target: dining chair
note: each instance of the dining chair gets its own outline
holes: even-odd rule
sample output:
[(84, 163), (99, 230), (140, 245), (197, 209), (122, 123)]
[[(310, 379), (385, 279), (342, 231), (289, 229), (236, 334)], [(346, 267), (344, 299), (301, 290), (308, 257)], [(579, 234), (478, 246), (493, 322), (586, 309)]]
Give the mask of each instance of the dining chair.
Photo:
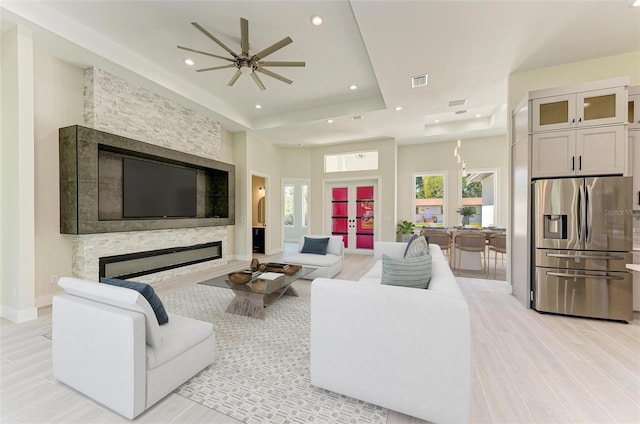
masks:
[(422, 230), (420, 234), (428, 237), (429, 243), (437, 244), (445, 254), (451, 264), (450, 252), (451, 242), (451, 234), (449, 231), (435, 230)]
[(488, 251), (494, 251), (494, 278), (496, 277), (497, 269), (497, 256), (499, 252), (501, 255), (502, 263), (504, 263), (504, 254), (506, 254), (506, 234), (502, 233), (503, 234), (494, 234), (489, 237), (488, 244)]
[[(460, 266), (461, 254), (462, 251), (482, 253), (483, 261), (483, 272), (487, 274), (487, 265), (486, 240), (485, 234), (478, 232), (460, 232), (455, 235), (454, 241), (454, 245), (457, 250), (457, 261), (458, 267)], [(454, 257), (454, 259), (454, 269), (456, 262)]]

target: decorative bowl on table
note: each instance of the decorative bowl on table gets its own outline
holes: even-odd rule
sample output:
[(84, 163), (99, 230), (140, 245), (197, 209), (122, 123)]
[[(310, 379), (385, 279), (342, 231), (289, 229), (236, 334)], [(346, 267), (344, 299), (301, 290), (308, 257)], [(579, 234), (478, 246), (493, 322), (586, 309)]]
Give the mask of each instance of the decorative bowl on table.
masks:
[(242, 285), (248, 283), (252, 278), (252, 273), (246, 272), (233, 272), (229, 274), (228, 273), (228, 278), (231, 283), (238, 285)]

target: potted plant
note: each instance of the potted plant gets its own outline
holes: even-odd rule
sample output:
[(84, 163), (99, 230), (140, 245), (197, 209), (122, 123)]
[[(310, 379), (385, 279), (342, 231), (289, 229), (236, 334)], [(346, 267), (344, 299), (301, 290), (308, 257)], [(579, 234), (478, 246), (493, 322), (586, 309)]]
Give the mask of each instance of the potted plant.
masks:
[(397, 223), (398, 231), (401, 235), (401, 241), (408, 241), (413, 233), (414, 225), (412, 222), (406, 220), (402, 220), (398, 225)]
[(471, 206), (462, 206), (455, 211), (459, 214), (462, 215), (462, 225), (464, 226), (469, 225), (469, 217), (473, 215), (475, 215), (476, 211), (475, 207)]

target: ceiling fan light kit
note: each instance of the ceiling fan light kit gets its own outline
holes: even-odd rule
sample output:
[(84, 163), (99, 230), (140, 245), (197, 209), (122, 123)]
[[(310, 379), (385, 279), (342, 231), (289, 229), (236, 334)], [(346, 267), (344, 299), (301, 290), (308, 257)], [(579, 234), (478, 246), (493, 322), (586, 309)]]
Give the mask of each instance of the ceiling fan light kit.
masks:
[(249, 24), (247, 19), (240, 18), (241, 46), (241, 52), (237, 54), (212, 34), (196, 22), (192, 22), (192, 25), (217, 44), (233, 57), (230, 58), (178, 45), (177, 48), (220, 59), (230, 62), (232, 62), (226, 65), (197, 69), (196, 72), (202, 72), (230, 68), (236, 68), (236, 71), (228, 83), (227, 86), (233, 86), (243, 73), (248, 73), (261, 91), (264, 91), (266, 88), (257, 74), (261, 73), (270, 77), (281, 81), (287, 84), (293, 84), (292, 80), (269, 70), (265, 67), (304, 67), (306, 64), (302, 61), (263, 61), (264, 58), (292, 43), (293, 41), (290, 37), (286, 37), (261, 51), (253, 55), (250, 55), (249, 32)]

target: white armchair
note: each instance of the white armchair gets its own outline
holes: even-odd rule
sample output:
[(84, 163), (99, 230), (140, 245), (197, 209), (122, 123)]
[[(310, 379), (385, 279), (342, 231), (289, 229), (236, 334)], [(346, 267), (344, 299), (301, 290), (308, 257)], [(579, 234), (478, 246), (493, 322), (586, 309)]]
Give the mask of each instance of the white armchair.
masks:
[(129, 419), (133, 419), (157, 402), (185, 381), (213, 362), (215, 358), (215, 332), (212, 324), (176, 315), (169, 314), (169, 323), (159, 326), (156, 317), (147, 300), (135, 290), (71, 278), (61, 278), (59, 284), (67, 292), (53, 298), (53, 371), (55, 378)]

